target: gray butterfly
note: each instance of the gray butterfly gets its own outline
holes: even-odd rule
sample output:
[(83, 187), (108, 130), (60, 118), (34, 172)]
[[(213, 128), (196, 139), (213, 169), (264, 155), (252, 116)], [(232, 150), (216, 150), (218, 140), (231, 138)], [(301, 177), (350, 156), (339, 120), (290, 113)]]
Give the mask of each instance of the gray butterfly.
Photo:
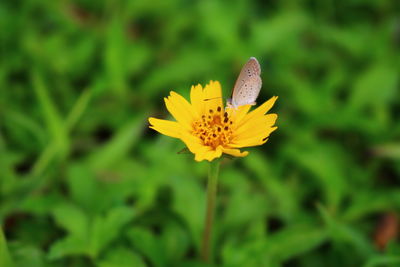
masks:
[(231, 98), (227, 100), (228, 105), (236, 109), (240, 106), (245, 105), (255, 105), (258, 96), (262, 85), (262, 81), (260, 76), (261, 70), (260, 65), (255, 57), (251, 57), (248, 61), (243, 67), (237, 79), (233, 89)]

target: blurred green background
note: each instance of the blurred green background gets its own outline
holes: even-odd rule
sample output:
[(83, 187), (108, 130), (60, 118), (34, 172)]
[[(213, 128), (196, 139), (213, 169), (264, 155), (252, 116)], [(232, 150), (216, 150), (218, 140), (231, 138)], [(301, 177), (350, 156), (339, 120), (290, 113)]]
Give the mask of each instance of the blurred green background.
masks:
[(147, 117), (169, 118), (162, 99), (173, 89), (188, 98), (191, 85), (219, 79), (227, 97), (240, 70), (250, 56), (257, 57), (262, 67), (263, 88), (258, 99), (259, 104), (276, 94), (279, 98), (272, 112), (279, 114), (278, 129), (264, 146), (250, 149), (249, 157), (224, 162), (221, 169), (213, 252), (217, 266), (400, 266), (400, 244), (395, 238), (399, 225), (397, 218), (400, 207), (400, 92), (399, 87), (400, 53), (400, 9), (398, 1), (353, 0), (349, 1), (188, 1), (180, 0), (158, 1), (99, 1), (79, 0), (75, 1), (3, 0), (0, 4), (0, 219), (7, 244), (0, 235), (0, 266), (6, 266), (7, 249), (16, 266), (208, 266), (199, 262), (198, 255), (205, 209), (205, 186), (208, 164), (194, 162), (193, 155), (177, 155), (184, 146), (181, 142), (148, 129)]

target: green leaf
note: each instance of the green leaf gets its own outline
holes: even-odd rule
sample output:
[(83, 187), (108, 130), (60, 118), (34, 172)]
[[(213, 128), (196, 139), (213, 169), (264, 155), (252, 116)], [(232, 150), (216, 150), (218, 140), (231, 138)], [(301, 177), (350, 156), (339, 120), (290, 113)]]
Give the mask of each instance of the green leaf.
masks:
[[(257, 151), (251, 152), (251, 157), (245, 157), (243, 160), (245, 166), (255, 174), (255, 178), (261, 183), (263, 189), (265, 189), (268, 199), (270, 208), (286, 219), (292, 219), (297, 209), (299, 199), (295, 192), (295, 186), (291, 185), (291, 183), (275, 174), (275, 167), (269, 159)], [(230, 176), (237, 175), (239, 171), (231, 171), (237, 174), (232, 173)], [(233, 183), (232, 188), (237, 187)]]
[(130, 249), (123, 247), (118, 247), (116, 248), (112, 248), (114, 249), (106, 253), (104, 259), (98, 261), (97, 265), (95, 266), (102, 267), (133, 267), (131, 266), (140, 267), (145, 267), (147, 266), (141, 257), (141, 256), (136, 253)]
[(238, 171), (228, 169), (221, 172), (220, 186), (228, 189), (232, 191), (224, 206), (224, 210), (223, 217), (218, 220), (221, 224), (220, 231), (223, 233), (231, 231), (235, 229), (240, 231), (241, 233), (243, 225), (247, 225), (250, 223), (256, 222), (261, 219), (264, 220), (266, 213), (270, 208), (267, 198), (267, 195), (262, 192), (253, 192), (251, 186), (248, 181), (250, 178)]
[(71, 197), (75, 202), (91, 212), (96, 211), (95, 207), (98, 201), (98, 199), (103, 192), (98, 192), (100, 191), (98, 183), (93, 172), (88, 169), (84, 164), (72, 164), (67, 171), (67, 182)]
[(154, 234), (149, 231), (148, 229), (139, 227), (135, 227), (130, 229), (127, 233), (128, 237), (135, 249), (141, 253), (146, 256), (146, 257), (154, 266), (158, 267), (162, 266), (166, 266), (166, 263), (164, 251), (165, 251), (161, 244)]
[(177, 154), (191, 154), (190, 150), (186, 147), (184, 148), (182, 148), (179, 152), (178, 150)]
[(376, 63), (359, 76), (356, 80), (352, 92), (350, 100), (350, 107), (354, 109), (359, 109), (365, 107), (369, 105), (386, 105), (393, 101), (396, 94), (398, 87), (399, 80), (398, 71), (394, 68), (381, 63)]
[[(61, 128), (58, 124), (62, 124), (63, 129), (65, 130), (65, 135), (68, 135), (83, 114), (85, 110), (86, 110), (92, 95), (91, 90), (88, 89), (82, 93), (74, 105), (67, 117), (65, 122), (58, 122), (61, 119), (51, 119), (57, 121), (56, 125)], [(58, 143), (57, 139), (53, 139), (48, 145), (42, 152), (40, 156), (34, 164), (32, 169), (32, 173), (36, 175), (40, 175), (47, 166), (52, 162), (53, 158), (57, 155), (58, 147)], [(41, 90), (38, 91), (41, 92)]]
[(98, 256), (102, 249), (103, 249), (118, 237), (122, 229), (134, 216), (133, 209), (128, 207), (116, 207), (108, 212), (105, 216), (96, 216), (91, 227), (91, 232), (90, 245), (91, 255)]
[(109, 142), (102, 147), (95, 151), (88, 159), (89, 166), (93, 169), (97, 170), (106, 168), (126, 155), (134, 144), (139, 140), (140, 135), (142, 131), (146, 126), (143, 116), (138, 116), (120, 128), (119, 130)]
[(9, 253), (6, 240), (4, 236), (2, 228), (0, 228), (0, 266), (9, 267), (13, 267), (14, 265), (14, 264)]
[[(182, 176), (171, 176), (170, 179), (171, 185), (174, 190), (174, 195), (175, 199), (174, 204), (174, 209), (179, 215), (183, 217), (188, 224), (192, 237), (195, 241), (196, 247), (200, 245), (201, 236), (203, 229), (204, 218), (205, 210), (205, 189), (200, 186), (193, 176), (186, 177)], [(190, 208), (188, 208), (188, 203), (190, 203)]]
[(78, 208), (71, 204), (63, 204), (56, 208), (53, 213), (56, 223), (68, 231), (69, 235), (63, 239), (56, 242), (51, 248), (49, 255), (50, 258), (54, 259), (70, 255), (86, 255), (95, 259), (104, 248), (117, 238), (121, 231), (122, 227), (126, 225), (133, 217), (134, 214), (132, 209), (127, 207), (117, 207), (111, 210), (104, 216), (97, 216), (93, 218), (89, 218)]
[[(297, 36), (307, 24), (307, 17), (303, 13), (295, 11), (282, 12), (272, 17), (265, 18), (257, 23), (252, 25), (254, 29), (253, 38), (251, 39), (256, 47), (256, 51), (264, 52), (267, 51), (272, 51), (278, 48), (289, 41), (289, 40), (293, 40), (295, 36)], [(270, 34), (263, 34), (267, 32)]]
[(364, 255), (370, 255), (374, 250), (371, 244), (368, 239), (364, 236), (362, 234), (358, 229), (347, 224), (339, 222), (333, 218), (331, 214), (321, 205), (319, 203), (318, 209), (322, 217), (329, 228), (330, 235), (332, 240), (338, 243), (349, 243), (357, 249), (357, 251)]
[(369, 216), (382, 211), (392, 210), (396, 209), (400, 207), (400, 190), (394, 189), (377, 190), (373, 191), (367, 190), (363, 191), (359, 190), (353, 198), (352, 202), (343, 212), (342, 218), (346, 221), (351, 221), (362, 220), (364, 216)]
[(103, 57), (104, 61), (104, 64), (107, 70), (107, 74), (109, 75), (111, 87), (120, 95), (125, 95), (127, 88), (127, 65), (126, 56), (127, 48), (126, 37), (124, 29), (123, 22), (119, 16), (112, 19), (106, 24), (107, 28), (106, 40), (105, 53)]
[(274, 262), (276, 261), (281, 262), (302, 254), (314, 249), (320, 245), (327, 240), (328, 235), (326, 229), (319, 227), (309, 225), (305, 226), (296, 226), (288, 227), (270, 236), (265, 241), (266, 243), (265, 252), (272, 260)]
[(20, 209), (25, 212), (28, 212), (32, 214), (43, 216), (47, 216), (47, 214), (52, 212), (60, 203), (65, 201), (65, 199), (61, 196), (58, 194), (55, 193), (51, 194), (37, 194), (25, 199), (24, 200), (20, 205)]
[(400, 158), (400, 143), (389, 143), (387, 144), (383, 144), (375, 146), (373, 149), (374, 152), (377, 156), (391, 159), (395, 159), (399, 160)]
[(365, 267), (375, 267), (388, 266), (392, 266), (394, 267), (399, 265), (400, 263), (400, 256), (388, 255), (378, 255), (371, 257), (366, 263), (364, 266)]
[(56, 207), (53, 211), (53, 216), (57, 224), (69, 232), (68, 233), (82, 240), (87, 240), (88, 233), (89, 229), (89, 219), (83, 211), (74, 205), (67, 203), (63, 203)]
[(168, 257), (168, 262), (178, 262), (185, 258), (185, 254), (186, 254), (190, 244), (190, 239), (187, 231), (183, 228), (181, 224), (173, 223), (169, 223), (164, 226), (163, 231), (161, 235), (161, 241), (165, 250), (166, 257)]
[(304, 224), (306, 225), (296, 225), (288, 227), (267, 237), (258, 236), (243, 242), (232, 237), (225, 245), (223, 248), (223, 255), (224, 263), (230, 266), (279, 266), (285, 261), (298, 257), (303, 254), (315, 249), (327, 240), (327, 233), (325, 229), (316, 226), (314, 227)]
[(89, 252), (87, 244), (87, 240), (82, 239), (77, 236), (71, 235), (64, 238), (53, 243), (48, 254), (48, 258), (51, 260), (54, 260), (62, 258), (66, 256), (77, 255), (86, 255), (91, 256)]
[(294, 147), (289, 148), (291, 154), (292, 154), (299, 165), (311, 173), (313, 178), (316, 179), (324, 191), (324, 195), (329, 207), (336, 208), (339, 204), (344, 195), (348, 189), (348, 184), (345, 179), (346, 177), (346, 153), (341, 149), (331, 144), (322, 144), (309, 146), (306, 150), (301, 150)]
[(66, 128), (57, 109), (56, 110), (56, 105), (51, 98), (49, 94), (42, 76), (37, 72), (35, 72), (32, 78), (33, 84), (34, 89), (38, 99), (39, 104), (42, 109), (46, 124), (49, 131), (54, 141), (55, 141), (56, 149), (61, 155), (66, 153), (68, 149), (69, 145), (68, 134), (67, 136)]
[(35, 244), (29, 244), (26, 242), (15, 242), (10, 245), (10, 251), (12, 251), (14, 260), (14, 265), (20, 267), (29, 267), (36, 266), (45, 267), (49, 267), (52, 265), (47, 264), (48, 260), (46, 253), (41, 247), (35, 246)]

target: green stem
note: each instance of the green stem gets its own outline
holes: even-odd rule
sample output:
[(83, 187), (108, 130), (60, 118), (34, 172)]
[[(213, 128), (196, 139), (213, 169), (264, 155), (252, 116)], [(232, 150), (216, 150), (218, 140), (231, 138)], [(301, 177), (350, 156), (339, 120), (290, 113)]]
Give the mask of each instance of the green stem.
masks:
[(205, 222), (205, 226), (204, 230), (201, 251), (201, 257), (204, 262), (208, 262), (210, 257), (212, 227), (215, 210), (216, 197), (217, 193), (217, 185), (220, 162), (218, 159), (210, 162), (207, 186), (207, 206)]

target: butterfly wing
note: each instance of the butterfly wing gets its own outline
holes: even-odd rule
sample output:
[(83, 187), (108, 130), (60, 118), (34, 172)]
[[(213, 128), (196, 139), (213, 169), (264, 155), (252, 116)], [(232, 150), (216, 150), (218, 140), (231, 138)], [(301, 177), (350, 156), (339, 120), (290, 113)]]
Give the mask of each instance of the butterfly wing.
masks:
[(251, 104), (249, 105), (254, 105), (256, 104), (256, 100), (259, 94), (261, 88), (261, 84), (262, 82), (260, 77), (258, 76), (251, 76), (253, 77), (249, 77), (242, 87), (238, 93), (238, 95), (234, 100), (235, 104), (238, 106), (246, 105)]
[(260, 76), (261, 72), (260, 66), (256, 58), (251, 57), (247, 63), (243, 67), (236, 81), (235, 85), (233, 89), (231, 98), (230, 103), (235, 107), (242, 106), (240, 105), (254, 104), (259, 94), (262, 85), (262, 81)]

